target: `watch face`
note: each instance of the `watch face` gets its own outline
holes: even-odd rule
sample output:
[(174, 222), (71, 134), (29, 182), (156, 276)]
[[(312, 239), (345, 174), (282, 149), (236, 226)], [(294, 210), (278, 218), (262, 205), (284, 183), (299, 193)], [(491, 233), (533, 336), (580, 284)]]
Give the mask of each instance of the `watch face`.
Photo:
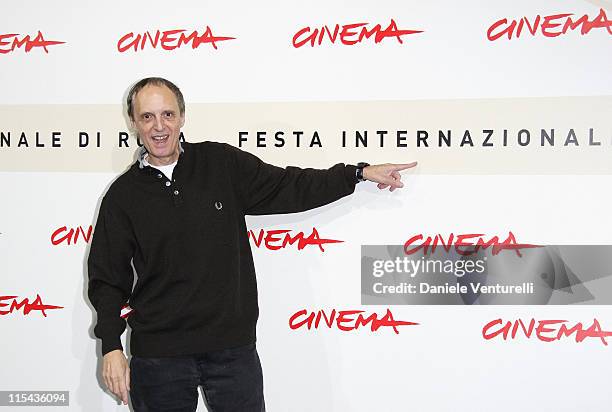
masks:
[(365, 180), (363, 178), (363, 168), (362, 166), (358, 166), (356, 170), (356, 176), (357, 180), (361, 182), (361, 181)]
[(363, 181), (367, 180), (363, 178), (363, 169), (368, 166), (369, 166), (369, 163), (361, 162), (360, 161), (357, 165), (356, 173), (356, 177), (359, 182)]

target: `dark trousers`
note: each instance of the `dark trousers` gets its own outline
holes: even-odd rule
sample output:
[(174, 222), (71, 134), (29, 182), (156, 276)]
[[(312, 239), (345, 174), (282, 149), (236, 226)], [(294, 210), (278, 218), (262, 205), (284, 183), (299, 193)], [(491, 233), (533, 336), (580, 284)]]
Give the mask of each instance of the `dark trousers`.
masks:
[(260, 361), (254, 344), (241, 347), (209, 352), (197, 355), (157, 358), (139, 357), (133, 356), (130, 360), (130, 398), (135, 412), (191, 412), (196, 410), (198, 401), (198, 386), (202, 386), (208, 408), (212, 412), (238, 411), (243, 412), (265, 412), (262, 371)]

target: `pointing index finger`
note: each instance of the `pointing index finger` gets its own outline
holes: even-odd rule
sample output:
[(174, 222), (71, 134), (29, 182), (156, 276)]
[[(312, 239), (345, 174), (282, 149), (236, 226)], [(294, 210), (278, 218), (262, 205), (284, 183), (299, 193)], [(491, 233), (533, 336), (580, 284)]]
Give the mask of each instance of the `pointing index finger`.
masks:
[(393, 169), (397, 171), (415, 167), (417, 165), (417, 161), (415, 161), (410, 163), (404, 164), (393, 164)]

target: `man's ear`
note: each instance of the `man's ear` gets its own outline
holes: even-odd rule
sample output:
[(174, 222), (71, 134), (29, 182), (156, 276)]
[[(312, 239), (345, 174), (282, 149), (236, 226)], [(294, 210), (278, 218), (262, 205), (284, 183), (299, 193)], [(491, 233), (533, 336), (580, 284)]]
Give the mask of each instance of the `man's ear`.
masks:
[(185, 116), (183, 113), (180, 117), (180, 127), (182, 128), (184, 126), (185, 120)]

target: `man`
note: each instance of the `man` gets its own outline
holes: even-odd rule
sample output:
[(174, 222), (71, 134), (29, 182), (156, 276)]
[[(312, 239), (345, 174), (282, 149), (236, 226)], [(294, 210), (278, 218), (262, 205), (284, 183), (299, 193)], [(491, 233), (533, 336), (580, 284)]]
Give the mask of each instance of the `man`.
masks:
[[(329, 203), (354, 192), (355, 184), (363, 179), (377, 182), (379, 189), (403, 187), (399, 171), (417, 164), (347, 165), (340, 163), (326, 170), (275, 167), (246, 152), (226, 144), (211, 142), (193, 144), (178, 141), (185, 118), (185, 105), (181, 91), (172, 83), (162, 78), (146, 78), (134, 84), (127, 97), (127, 110), (131, 122), (143, 144), (136, 162), (110, 186), (102, 201), (88, 259), (88, 295), (97, 312), (96, 336), (102, 340), (103, 378), (108, 388), (127, 405), (129, 391), (135, 411), (194, 411), (197, 404), (197, 386), (202, 385), (208, 406), (214, 411), (265, 411), (261, 368), (255, 347), (255, 329), (258, 313), (255, 273), (244, 217), (249, 214), (291, 213), (310, 209)], [(133, 310), (128, 320), (132, 329), (130, 348), (132, 355), (129, 367), (119, 339), (126, 326), (119, 313), (127, 300)], [(138, 276), (134, 290), (132, 262)]]

